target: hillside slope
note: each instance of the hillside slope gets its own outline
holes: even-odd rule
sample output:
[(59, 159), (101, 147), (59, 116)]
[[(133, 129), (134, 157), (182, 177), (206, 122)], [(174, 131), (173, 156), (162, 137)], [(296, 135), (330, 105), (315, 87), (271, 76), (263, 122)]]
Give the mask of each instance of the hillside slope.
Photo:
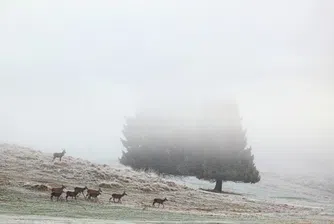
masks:
[[(192, 189), (188, 187), (160, 177), (154, 173), (137, 172), (127, 168), (114, 168), (104, 164), (95, 164), (88, 161), (65, 155), (61, 161), (52, 162), (52, 155), (31, 149), (14, 145), (2, 144), (0, 148), (0, 201), (6, 205), (0, 209), (0, 214), (46, 215), (55, 216), (60, 215), (49, 210), (55, 208), (62, 212), (62, 216), (81, 218), (116, 219), (130, 218), (138, 220), (147, 219), (152, 220), (151, 215), (155, 215), (153, 219), (159, 220), (163, 219), (172, 220), (176, 213), (180, 215), (175, 219), (179, 220), (181, 216), (186, 215), (188, 221), (190, 216), (195, 220), (203, 219), (236, 220), (251, 220), (275, 222), (313, 220), (313, 222), (320, 222), (326, 220), (334, 220), (330, 215), (325, 213), (321, 207), (300, 206), (268, 202), (264, 200), (256, 200), (243, 196), (218, 194)], [(103, 192), (97, 203), (84, 200), (81, 195), (76, 202), (72, 201), (67, 203), (57, 202), (50, 202), (50, 189), (37, 189), (33, 186), (44, 185), (48, 188), (61, 186), (61, 183), (65, 185), (67, 190), (72, 190), (76, 186), (86, 186), (93, 189), (101, 188)], [(121, 204), (107, 203), (112, 193), (122, 193), (124, 189), (128, 195), (124, 197)], [(164, 209), (150, 207), (154, 197), (168, 198)], [(117, 216), (124, 209), (133, 211), (132, 215), (125, 217)], [(15, 209), (15, 205), (24, 205), (28, 208), (31, 203), (31, 207), (27, 210)], [(81, 210), (74, 214), (67, 212), (69, 207)], [(99, 212), (89, 212), (90, 210), (99, 208)], [(116, 208), (121, 210), (115, 216)], [(137, 213), (144, 214), (137, 217)], [(115, 208), (111, 212), (110, 208)]]

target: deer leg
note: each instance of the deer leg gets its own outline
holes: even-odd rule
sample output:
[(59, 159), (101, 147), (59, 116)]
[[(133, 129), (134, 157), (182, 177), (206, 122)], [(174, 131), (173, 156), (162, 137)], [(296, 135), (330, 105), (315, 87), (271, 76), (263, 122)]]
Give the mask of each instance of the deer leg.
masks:
[(164, 204), (162, 203), (163, 208), (164, 208)]

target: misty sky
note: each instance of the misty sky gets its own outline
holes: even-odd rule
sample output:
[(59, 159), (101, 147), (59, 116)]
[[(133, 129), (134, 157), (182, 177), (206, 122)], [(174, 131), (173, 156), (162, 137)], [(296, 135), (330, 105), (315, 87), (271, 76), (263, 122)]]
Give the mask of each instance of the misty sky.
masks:
[(257, 0), (213, 1), (180, 0), (156, 1), (150, 0), (134, 1), (92, 1), (2, 0), (0, 4), (0, 142), (16, 143), (51, 152), (66, 148), (69, 155), (100, 161), (116, 158), (122, 153), (120, 139), (124, 116), (133, 114), (138, 107), (148, 100), (158, 106), (179, 99), (218, 102), (222, 96), (232, 96), (238, 100), (245, 127), (248, 131), (248, 141), (253, 147), (256, 160), (260, 168), (292, 164), (298, 161), (323, 163), (313, 153), (322, 152), (328, 160), (333, 157), (334, 117), (334, 23), (334, 1), (308, 0), (283, 0), (279, 1)]

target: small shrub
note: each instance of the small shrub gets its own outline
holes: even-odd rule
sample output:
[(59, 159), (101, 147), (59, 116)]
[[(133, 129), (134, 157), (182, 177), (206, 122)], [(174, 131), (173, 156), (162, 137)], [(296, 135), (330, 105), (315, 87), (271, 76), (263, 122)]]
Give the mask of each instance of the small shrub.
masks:
[(44, 191), (48, 191), (49, 188), (47, 188), (49, 187), (43, 184), (35, 184), (33, 185), (29, 183), (27, 183), (22, 186), (24, 187), (31, 190)]
[(177, 188), (177, 187), (176, 183), (171, 181), (167, 181), (166, 184), (170, 187), (172, 187)]
[(139, 186), (138, 189), (144, 192), (150, 192), (155, 191), (149, 186)]
[(117, 182), (112, 182), (108, 183), (103, 183), (99, 184), (99, 187), (106, 188), (123, 188), (123, 185)]

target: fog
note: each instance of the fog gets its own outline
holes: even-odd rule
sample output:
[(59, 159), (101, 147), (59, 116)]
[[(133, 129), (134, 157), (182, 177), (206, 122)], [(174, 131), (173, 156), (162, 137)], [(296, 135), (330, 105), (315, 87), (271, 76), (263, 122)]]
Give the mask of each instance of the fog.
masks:
[(221, 99), (228, 96), (238, 101), (244, 126), (247, 130), (248, 143), (252, 145), (258, 167), (262, 171), (275, 169), (280, 171), (311, 170), (315, 167), (321, 170), (332, 168), (334, 127), (334, 90), (333, 86), (334, 54), (333, 2), (316, 0), (250, 1), (198, 1), (192, 0), (144, 1), (46, 1), (6, 1), (0, 1), (0, 142), (20, 144), (48, 152), (60, 151), (64, 147), (69, 155), (102, 162), (117, 159), (121, 154), (122, 147), (120, 139), (125, 116), (132, 115), (143, 105), (162, 107), (171, 105), (175, 108), (185, 100), (191, 102), (210, 102), (218, 105)]

